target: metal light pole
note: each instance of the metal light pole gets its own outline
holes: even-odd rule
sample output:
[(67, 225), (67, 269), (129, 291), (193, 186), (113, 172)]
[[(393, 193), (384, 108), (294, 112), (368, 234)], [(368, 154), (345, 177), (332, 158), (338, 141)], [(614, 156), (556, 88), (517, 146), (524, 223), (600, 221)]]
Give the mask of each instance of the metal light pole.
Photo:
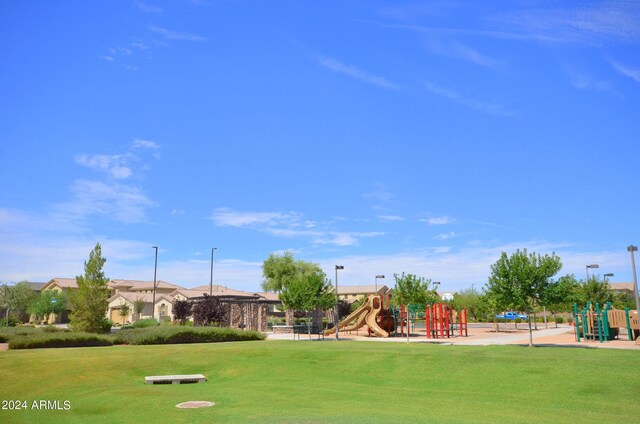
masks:
[(336, 333), (335, 331), (336, 339), (337, 340), (339, 340), (339, 306), (338, 284), (338, 270), (343, 270), (344, 266), (339, 265), (335, 265), (335, 281), (336, 297), (337, 301), (336, 306), (335, 319)]
[(385, 275), (376, 275), (375, 278), (375, 292), (376, 296), (378, 294), (377, 281), (379, 279), (384, 279), (385, 277)]
[(211, 249), (211, 263), (210, 282), (210, 291), (209, 295), (212, 296), (213, 277), (214, 275), (214, 251), (218, 249), (214, 247), (214, 248)]
[(634, 251), (638, 251), (638, 247), (633, 245), (627, 246), (627, 251), (630, 252), (632, 265), (633, 274), (634, 288), (634, 294), (636, 306), (636, 313), (640, 321), (640, 301), (638, 295), (638, 287), (635, 262), (634, 255)]
[(158, 248), (157, 246), (153, 246), (151, 247), (155, 249), (155, 253), (154, 274), (154, 278), (152, 302), (152, 318), (156, 319), (155, 318), (155, 304), (156, 286), (157, 266)]
[(588, 271), (590, 268), (595, 269), (599, 268), (599, 265), (597, 264), (593, 264), (589, 265), (586, 265), (586, 272), (587, 278), (586, 283), (590, 282), (589, 281), (589, 273)]
[(607, 282), (607, 277), (613, 277), (614, 275), (614, 273), (607, 273), (603, 274), (604, 283), (605, 282)]

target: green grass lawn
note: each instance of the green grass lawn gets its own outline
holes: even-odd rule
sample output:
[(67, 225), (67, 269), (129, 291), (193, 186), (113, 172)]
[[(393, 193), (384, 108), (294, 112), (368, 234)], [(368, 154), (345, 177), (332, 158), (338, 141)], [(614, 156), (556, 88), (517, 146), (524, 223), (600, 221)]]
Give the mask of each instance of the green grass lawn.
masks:
[[(601, 349), (447, 346), (396, 343), (259, 341), (229, 343), (51, 349), (0, 352), (0, 391), (2, 400), (25, 400), (30, 408), (34, 400), (70, 401), (71, 410), (0, 410), (0, 423), (200, 423), (390, 423), (630, 423), (640, 421), (640, 352)], [(144, 375), (203, 373), (208, 379), (207, 383), (180, 385), (144, 385)], [(207, 400), (217, 403), (214, 407), (195, 410), (179, 410), (174, 405), (189, 400)]]

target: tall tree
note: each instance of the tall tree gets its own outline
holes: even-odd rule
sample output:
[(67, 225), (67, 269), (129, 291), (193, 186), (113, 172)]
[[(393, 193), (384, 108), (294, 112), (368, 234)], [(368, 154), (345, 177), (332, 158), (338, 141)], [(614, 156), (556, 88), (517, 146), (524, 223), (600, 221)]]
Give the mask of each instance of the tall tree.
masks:
[(403, 271), (402, 275), (394, 274), (394, 277), (396, 281), (396, 286), (393, 293), (393, 299), (397, 304), (404, 305), (408, 305), (412, 304), (417, 305), (423, 305), (437, 302), (439, 299), (434, 289), (430, 289), (431, 280), (411, 274), (405, 274)]
[(569, 312), (573, 310), (573, 304), (578, 301), (577, 297), (577, 293), (579, 289), (579, 283), (573, 274), (560, 277), (557, 281), (551, 281), (544, 293), (542, 299), (543, 306), (555, 317), (558, 312)]
[(133, 301), (133, 308), (134, 312), (136, 315), (136, 320), (139, 320), (143, 311), (144, 311), (146, 304), (147, 303), (143, 300), (145, 299), (138, 298), (137, 299)]
[(600, 279), (596, 276), (590, 276), (587, 282), (582, 281), (578, 286), (577, 291), (577, 301), (583, 308), (589, 302), (595, 305), (595, 303), (599, 303), (602, 308), (607, 302), (612, 302), (614, 299), (614, 294), (608, 282)]
[(470, 289), (464, 289), (459, 292), (455, 294), (453, 303), (455, 308), (459, 310), (464, 308), (471, 315), (474, 320), (477, 320), (480, 307), (480, 294), (474, 290)]
[(83, 276), (77, 276), (76, 281), (78, 289), (73, 295), (71, 299), (74, 309), (70, 317), (70, 324), (75, 330), (97, 333), (107, 332), (110, 328), (109, 322), (106, 317), (106, 312), (108, 308), (108, 302), (109, 292), (108, 287), (109, 279), (105, 277), (104, 273), (102, 269), (106, 261), (102, 256), (101, 246), (98, 242), (90, 253), (89, 260), (84, 262), (84, 268), (85, 272)]
[(30, 305), (35, 301), (39, 294), (31, 288), (28, 282), (23, 281), (11, 286), (4, 284), (0, 286), (0, 307), (7, 307), (9, 315), (15, 317), (18, 321), (23, 321), (27, 318), (25, 315)]
[[(322, 272), (319, 265), (301, 260), (296, 260), (291, 252), (286, 252), (282, 255), (272, 254), (263, 262), (263, 274), (264, 280), (261, 287), (266, 291), (276, 292), (281, 295), (286, 288), (297, 283), (300, 278), (304, 278), (318, 272)], [(287, 308), (286, 314), (287, 324), (291, 324), (293, 320), (293, 309)]]
[(67, 298), (64, 292), (51, 290), (44, 290), (37, 296), (28, 308), (28, 312), (36, 316), (37, 318), (50, 317), (55, 314), (59, 314), (65, 311), (67, 307)]
[(495, 301), (499, 305), (522, 312), (527, 312), (528, 316), (530, 346), (533, 345), (531, 322), (531, 315), (540, 304), (553, 276), (561, 269), (562, 265), (560, 258), (553, 252), (551, 256), (547, 255), (542, 256), (534, 253), (529, 254), (526, 249), (518, 250), (509, 257), (504, 251), (499, 260), (491, 266), (491, 275), (485, 289)]
[(280, 294), (280, 298), (286, 309), (306, 311), (308, 317), (310, 312), (318, 310), (325, 311), (335, 306), (336, 302), (335, 292), (330, 280), (328, 280), (325, 273), (319, 267), (313, 272), (298, 273), (293, 279), (292, 278), (282, 290)]

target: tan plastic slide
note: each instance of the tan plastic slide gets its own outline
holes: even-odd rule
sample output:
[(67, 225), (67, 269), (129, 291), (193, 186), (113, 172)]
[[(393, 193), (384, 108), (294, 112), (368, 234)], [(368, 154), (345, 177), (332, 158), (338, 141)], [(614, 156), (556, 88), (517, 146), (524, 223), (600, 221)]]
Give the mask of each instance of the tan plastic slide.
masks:
[[(378, 326), (376, 319), (382, 308), (381, 302), (379, 296), (369, 295), (364, 303), (357, 309), (341, 321), (338, 323), (338, 328), (343, 331), (352, 331), (360, 329), (365, 325), (379, 337), (387, 337), (389, 336), (388, 332)], [(325, 335), (329, 335), (335, 333), (335, 327), (325, 331)]]

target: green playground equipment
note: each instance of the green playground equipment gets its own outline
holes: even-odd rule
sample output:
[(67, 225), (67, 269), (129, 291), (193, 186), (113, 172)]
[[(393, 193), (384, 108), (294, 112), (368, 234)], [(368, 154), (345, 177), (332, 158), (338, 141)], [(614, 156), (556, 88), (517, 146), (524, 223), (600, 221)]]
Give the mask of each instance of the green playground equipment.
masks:
[(621, 310), (614, 309), (609, 301), (601, 310), (600, 304), (588, 302), (584, 309), (579, 310), (577, 304), (574, 304), (574, 313), (575, 333), (576, 341), (580, 342), (581, 338), (587, 340), (597, 340), (600, 342), (609, 341), (618, 337), (620, 328), (626, 329), (629, 340), (634, 340), (634, 334), (629, 309)]

